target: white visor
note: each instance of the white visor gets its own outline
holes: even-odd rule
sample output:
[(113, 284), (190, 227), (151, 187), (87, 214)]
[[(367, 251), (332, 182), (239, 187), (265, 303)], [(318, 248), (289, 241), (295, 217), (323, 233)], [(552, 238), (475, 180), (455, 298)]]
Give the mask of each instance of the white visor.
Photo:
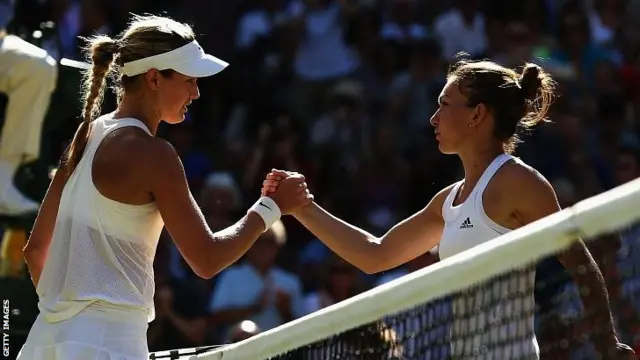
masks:
[(170, 69), (187, 76), (199, 78), (215, 75), (225, 69), (230, 64), (211, 55), (205, 53), (200, 45), (194, 39), (194, 41), (174, 50), (134, 61), (125, 63), (121, 70), (123, 75), (130, 76), (135, 76), (146, 72), (151, 69), (164, 70)]

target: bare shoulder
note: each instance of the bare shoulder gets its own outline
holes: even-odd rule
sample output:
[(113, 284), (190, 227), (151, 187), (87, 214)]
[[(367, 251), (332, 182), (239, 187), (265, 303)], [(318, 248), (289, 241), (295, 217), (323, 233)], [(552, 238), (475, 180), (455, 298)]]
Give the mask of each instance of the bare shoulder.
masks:
[(177, 152), (169, 142), (160, 138), (150, 136), (144, 131), (140, 129), (131, 127), (127, 129), (123, 129), (117, 133), (107, 137), (103, 142), (108, 146), (113, 142), (114, 145), (109, 153), (113, 156), (120, 156), (124, 158), (129, 162), (135, 164), (137, 168), (146, 171), (161, 170), (162, 167), (175, 162), (178, 158)]
[(165, 140), (160, 138), (150, 138), (145, 145), (148, 148), (142, 156), (148, 167), (160, 170), (165, 169), (169, 166), (175, 166), (180, 163), (180, 159), (175, 149), (172, 144)]
[(559, 206), (555, 192), (548, 180), (538, 171), (534, 168), (521, 162), (510, 162), (502, 167), (495, 175), (488, 187), (494, 195), (499, 194), (493, 198), (498, 199), (510, 209), (509, 211), (515, 214), (522, 224), (526, 224), (551, 214), (559, 210)]
[[(155, 183), (169, 177), (175, 180), (176, 176), (183, 177), (184, 171), (176, 151), (170, 143), (163, 139), (150, 136), (143, 130), (132, 127), (122, 129), (108, 135), (102, 142), (94, 160), (94, 181), (103, 194), (110, 194), (117, 199), (121, 191), (128, 193), (138, 193), (138, 189), (143, 189), (147, 192), (152, 192)], [(128, 191), (116, 189), (118, 188), (128, 188)]]
[(526, 163), (511, 161), (503, 166), (499, 171), (497, 171), (492, 181), (493, 182), (502, 189), (507, 189), (519, 193), (520, 196), (526, 196), (533, 193), (534, 196), (536, 193), (554, 191), (549, 181), (537, 170)]

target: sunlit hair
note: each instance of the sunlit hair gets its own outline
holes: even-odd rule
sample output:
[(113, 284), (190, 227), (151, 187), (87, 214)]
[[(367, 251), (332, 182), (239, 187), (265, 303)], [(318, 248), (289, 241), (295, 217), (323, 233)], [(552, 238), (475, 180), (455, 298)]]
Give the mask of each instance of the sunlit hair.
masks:
[[(135, 80), (138, 76), (130, 77), (121, 75), (119, 69), (125, 63), (172, 51), (187, 44), (195, 39), (195, 34), (190, 26), (165, 17), (153, 16), (134, 16), (126, 30), (120, 36), (113, 38), (103, 35), (99, 35), (86, 39), (87, 45), (84, 50), (86, 56), (92, 65), (91, 69), (84, 74), (82, 89), (82, 120), (65, 155), (64, 162), (69, 177), (82, 157), (88, 139), (90, 123), (99, 116), (107, 82), (109, 75), (114, 79), (112, 86), (120, 102), (127, 89)], [(164, 70), (162, 75), (169, 75), (173, 70)]]
[[(518, 135), (518, 130), (527, 130), (539, 123), (547, 120), (547, 114), (554, 100), (554, 92), (556, 84), (552, 77), (539, 66), (532, 63), (526, 63), (520, 73), (489, 61), (458, 60), (450, 67), (447, 79), (454, 82), (458, 87), (460, 91), (467, 99), (467, 106), (474, 106), (483, 103), (492, 114), (495, 122), (494, 136), (503, 143), (504, 150), (509, 154), (514, 151), (519, 140)], [(459, 53), (458, 58), (465, 55)]]

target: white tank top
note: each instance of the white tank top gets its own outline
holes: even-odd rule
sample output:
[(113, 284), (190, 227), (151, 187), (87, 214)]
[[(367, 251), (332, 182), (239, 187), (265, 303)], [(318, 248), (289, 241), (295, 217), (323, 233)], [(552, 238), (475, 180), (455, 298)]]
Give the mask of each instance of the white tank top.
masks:
[[(535, 267), (528, 267), (498, 277), (488, 282), (464, 290), (452, 296), (453, 318), (451, 333), (452, 354), (454, 358), (475, 359), (539, 359), (539, 351), (534, 331), (534, 310), (535, 306), (533, 293), (535, 277)], [(441, 259), (447, 258), (505, 234), (511, 230), (496, 223), (488, 217), (484, 210), (483, 201), (483, 193), (492, 178), (502, 165), (511, 160), (521, 163), (521, 160), (510, 155), (502, 154), (492, 161), (483, 174), (467, 199), (461, 204), (454, 206), (453, 204), (464, 181), (456, 183), (444, 202), (442, 210), (445, 226), (439, 245), (439, 252)]]
[(149, 132), (143, 123), (136, 119), (113, 119), (111, 114), (92, 121), (90, 137), (81, 160), (67, 182), (63, 190), (49, 252), (36, 290), (40, 298), (39, 309), (48, 322), (58, 322), (72, 317), (89, 306), (139, 315), (143, 313), (148, 322), (155, 318), (153, 299), (155, 289), (153, 263), (159, 237), (164, 225), (155, 203), (136, 206), (116, 202), (101, 195), (92, 181), (92, 164), (97, 148), (106, 135), (117, 129), (130, 126), (137, 127)]

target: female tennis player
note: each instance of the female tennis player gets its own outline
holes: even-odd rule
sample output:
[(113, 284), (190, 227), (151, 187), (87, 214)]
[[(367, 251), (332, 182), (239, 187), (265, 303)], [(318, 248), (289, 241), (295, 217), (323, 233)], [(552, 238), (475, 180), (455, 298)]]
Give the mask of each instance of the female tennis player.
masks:
[[(424, 209), (393, 227), (389, 232), (378, 238), (333, 216), (314, 203), (293, 215), (338, 255), (369, 274), (395, 268), (428, 251), (438, 245), (441, 258), (447, 258), (549, 215), (559, 210), (554, 190), (543, 176), (511, 154), (516, 146), (518, 128), (529, 128), (544, 120), (552, 102), (555, 84), (551, 77), (535, 64), (527, 64), (521, 74), (488, 61), (475, 62), (462, 60), (450, 68), (446, 84), (439, 97), (439, 108), (430, 120), (441, 151), (446, 154), (458, 154), (464, 167), (464, 179), (440, 191)], [(539, 358), (539, 348), (534, 334), (533, 293), (535, 270), (530, 267), (508, 277), (497, 279), (489, 286), (480, 286), (457, 296), (453, 303), (454, 319), (451, 330), (452, 357), (468, 359), (524, 359)], [(584, 244), (580, 242), (575, 248), (558, 256), (564, 267), (572, 270), (584, 265), (587, 272), (572, 271), (576, 285), (590, 291), (581, 293), (584, 306), (598, 333), (593, 339), (598, 351), (608, 359), (629, 358), (633, 352), (628, 346), (618, 343), (602, 276)], [(266, 177), (262, 192), (267, 194), (278, 188), (280, 179), (286, 179), (289, 173), (275, 170)], [(516, 293), (528, 294), (512, 299)]]
[[(190, 27), (165, 17), (136, 17), (120, 38), (98, 37), (90, 40), (89, 50), (93, 64), (85, 82), (83, 119), (68, 149), (66, 159), (52, 181), (24, 252), (39, 298), (40, 313), (18, 357), (22, 360), (72, 360), (103, 359), (148, 360), (146, 335), (147, 323), (154, 318), (154, 284), (153, 263), (160, 232), (165, 225), (188, 264), (200, 276), (209, 278), (242, 256), (259, 236), (283, 215), (310, 203), (310, 199), (300, 176), (281, 184), (282, 188), (272, 196), (260, 198), (242, 219), (227, 229), (214, 233), (208, 227), (189, 190), (181, 162), (172, 145), (154, 136), (161, 120), (171, 124), (183, 122), (188, 105), (199, 96), (197, 78), (214, 75), (227, 67), (226, 63), (204, 52), (198, 44)], [(117, 110), (94, 120), (100, 106), (107, 75), (116, 70), (119, 102)]]

